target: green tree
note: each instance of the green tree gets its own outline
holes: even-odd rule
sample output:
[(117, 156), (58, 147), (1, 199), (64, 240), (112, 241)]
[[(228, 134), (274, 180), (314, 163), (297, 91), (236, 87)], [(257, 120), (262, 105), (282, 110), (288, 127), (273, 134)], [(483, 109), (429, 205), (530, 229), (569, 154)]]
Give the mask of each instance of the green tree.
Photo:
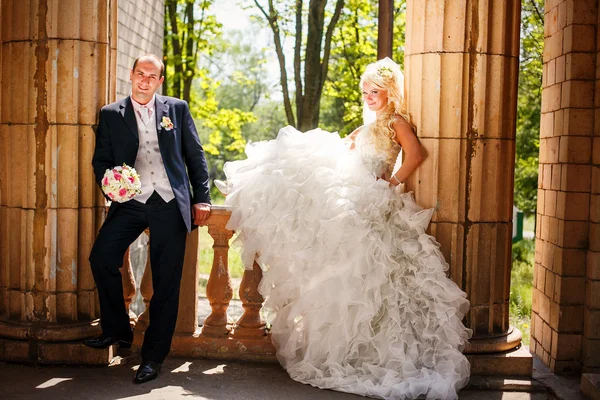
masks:
[[(203, 69), (208, 75), (198, 80), (204, 101), (203, 108), (196, 111), (202, 118), (199, 129), (201, 139), (205, 146), (208, 161), (211, 167), (211, 178), (224, 179), (223, 166), (225, 162), (244, 157), (243, 150), (247, 142), (274, 138), (277, 132), (286, 122), (281, 101), (269, 99), (274, 83), (267, 70), (265, 50), (256, 46), (255, 41), (256, 31), (249, 29), (245, 31), (230, 31), (216, 39), (214, 52), (203, 60)], [(230, 110), (235, 110), (235, 114), (231, 114)], [(214, 192), (215, 197), (221, 196)]]
[(234, 106), (225, 107), (219, 103), (217, 92), (221, 82), (213, 77), (209, 69), (200, 62), (208, 58), (216, 51), (222, 32), (222, 26), (211, 11), (211, 7), (216, 0), (165, 0), (165, 27), (164, 58), (166, 70), (163, 92), (169, 95), (180, 98), (188, 102), (204, 146), (211, 172), (211, 179), (222, 169), (223, 160), (238, 158), (243, 152), (246, 142), (242, 135), (242, 128), (245, 124), (255, 121), (252, 111), (244, 111)]
[[(367, 64), (377, 60), (377, 38), (378, 10), (377, 3), (369, 0), (347, 0), (345, 8), (333, 34), (331, 59), (328, 77), (325, 85), (323, 102), (327, 105), (321, 109), (322, 125), (325, 129), (339, 131), (341, 135), (346, 135), (362, 124), (362, 94), (359, 87), (359, 80)], [(392, 58), (402, 66), (404, 55), (405, 8), (406, 0), (396, 0), (394, 6), (394, 41), (393, 45), (394, 53)]]
[(163, 92), (186, 101), (192, 104), (192, 82), (199, 74), (198, 63), (200, 54), (210, 54), (214, 49), (214, 39), (220, 35), (222, 26), (210, 12), (209, 9), (215, 0), (165, 0), (165, 17), (164, 58), (166, 69), (165, 83), (163, 85)]
[[(303, 131), (314, 128), (318, 126), (322, 91), (328, 71), (333, 32), (339, 19), (345, 0), (335, 0), (332, 5), (326, 0), (309, 0), (306, 8), (303, 0), (292, 0), (276, 2), (269, 0), (265, 7), (259, 0), (253, 0), (256, 6), (272, 30), (280, 71), (280, 83), (282, 88), (284, 107), (288, 123)], [(292, 101), (288, 84), (288, 73), (283, 42), (286, 36), (292, 36), (294, 40), (293, 75), (294, 85), (295, 115), (292, 107)]]
[(255, 40), (259, 33), (254, 26), (243, 31), (232, 31), (219, 43), (218, 48), (222, 50), (211, 57), (212, 64), (211, 69), (219, 70), (218, 79), (222, 82), (217, 91), (217, 98), (222, 107), (235, 108), (255, 114), (256, 120), (247, 124), (242, 127), (242, 135), (246, 141), (257, 141), (271, 139), (275, 137), (280, 128), (287, 125), (284, 109), (281, 99), (272, 98), (273, 92), (278, 83), (268, 71), (267, 49), (261, 48), (256, 45)]
[(526, 0), (522, 2), (521, 25), (521, 43), (518, 97), (516, 145), (515, 188), (515, 206), (525, 212), (534, 212), (536, 208), (538, 175), (541, 98), (544, 36), (544, 0)]

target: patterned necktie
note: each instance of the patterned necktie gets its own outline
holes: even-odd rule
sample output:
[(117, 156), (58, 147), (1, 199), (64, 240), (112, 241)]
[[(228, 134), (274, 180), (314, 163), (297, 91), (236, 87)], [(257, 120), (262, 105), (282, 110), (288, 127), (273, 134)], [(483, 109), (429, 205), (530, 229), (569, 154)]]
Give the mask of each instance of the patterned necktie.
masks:
[(141, 106), (139, 109), (140, 115), (143, 123), (146, 125), (148, 124), (150, 118), (149, 113), (149, 108), (145, 106)]

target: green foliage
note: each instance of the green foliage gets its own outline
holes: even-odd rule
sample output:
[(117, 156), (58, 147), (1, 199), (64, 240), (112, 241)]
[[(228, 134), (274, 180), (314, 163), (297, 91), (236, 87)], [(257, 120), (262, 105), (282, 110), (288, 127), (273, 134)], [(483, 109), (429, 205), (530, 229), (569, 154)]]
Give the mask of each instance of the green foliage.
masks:
[(222, 38), (219, 44), (220, 51), (215, 53), (211, 58), (212, 68), (218, 70), (218, 74), (221, 84), (216, 91), (216, 96), (219, 102), (223, 107), (239, 109), (246, 112), (253, 112), (255, 119), (242, 126), (242, 136), (247, 141), (257, 141), (274, 138), (280, 128), (286, 125), (285, 115), (281, 100), (271, 99), (271, 92), (274, 85), (273, 78), (267, 69), (267, 49), (256, 47), (254, 40), (259, 33), (252, 27), (245, 31), (232, 31), (227, 36)]
[(348, 0), (333, 35), (330, 68), (323, 92), (324, 98), (324, 106), (321, 111), (321, 126), (328, 130), (338, 131), (343, 135), (348, 134), (362, 124), (362, 95), (358, 86), (361, 75), (368, 63), (376, 60), (377, 54), (377, 10), (376, 3), (368, 0)]
[[(241, 102), (235, 103), (232, 99), (247, 99), (246, 93), (239, 94), (239, 88), (253, 87), (254, 78), (238, 71), (232, 71), (230, 75), (219, 74), (211, 70), (208, 60), (223, 48), (236, 48), (222, 39), (222, 26), (210, 10), (215, 0), (167, 0), (165, 4), (165, 40), (164, 57), (166, 68), (165, 85), (162, 91), (169, 95), (180, 97), (188, 102), (204, 147), (212, 178), (218, 177), (225, 161), (240, 158), (247, 142), (242, 133), (243, 126), (256, 121), (252, 108)], [(248, 61), (256, 66), (245, 71), (251, 74), (260, 66), (260, 61), (256, 57)], [(230, 89), (235, 85), (235, 90), (221, 89), (222, 80), (226, 81), (225, 85)], [(243, 54), (244, 49), (236, 49), (239, 54)]]
[[(361, 91), (359, 87), (360, 78), (367, 64), (377, 60), (378, 12), (377, 2), (366, 0), (346, 0), (345, 8), (334, 31), (332, 42), (332, 49), (328, 75), (323, 92), (320, 126), (325, 129), (338, 132), (343, 136), (347, 135), (363, 123), (362, 118), (363, 105)], [(396, 0), (394, 16), (394, 41), (393, 45), (394, 53), (392, 58), (402, 66), (404, 60), (405, 0)]]
[(535, 244), (535, 240), (522, 240), (513, 244), (512, 251), (512, 264), (511, 275), (509, 312), (511, 325), (516, 326), (523, 334), (524, 342), (528, 345), (530, 332), (530, 325), (532, 306), (532, 294)]
[(516, 149), (515, 188), (515, 206), (525, 212), (532, 212), (536, 210), (537, 196), (541, 100), (541, 93), (544, 37), (543, 18), (544, 0), (525, 0), (522, 5), (521, 44), (518, 97)]
[[(270, 92), (272, 85), (271, 78), (268, 73), (265, 50), (255, 46), (253, 40), (258, 33), (251, 28), (246, 31), (232, 31), (219, 37), (216, 41), (216, 49), (210, 56), (204, 59), (204, 69), (207, 73), (198, 80), (199, 90), (202, 94), (203, 102), (194, 108), (194, 114), (199, 119), (198, 126), (201, 140), (204, 145), (212, 179), (225, 179), (223, 168), (225, 162), (244, 158), (243, 151), (247, 142), (252, 142), (274, 138), (280, 128), (287, 125), (281, 102), (270, 98)], [(213, 200), (219, 201), (223, 196), (213, 187), (211, 193)]]
[[(273, 41), (279, 66), (280, 85), (282, 92), (285, 113), (288, 124), (304, 131), (318, 127), (323, 89), (327, 77), (332, 49), (332, 35), (342, 14), (345, 0), (312, 0), (308, 2), (293, 0), (275, 2), (271, 0), (267, 1), (254, 0), (255, 20), (270, 28), (273, 34)], [(285, 42), (288, 37), (293, 38), (293, 57), (289, 56)], [(292, 80), (294, 84), (293, 90), (289, 89)]]
[(164, 61), (166, 69), (163, 91), (165, 94), (181, 98), (192, 104), (193, 96), (191, 90), (193, 81), (201, 71), (197, 68), (200, 55), (210, 55), (215, 49), (214, 40), (221, 35), (222, 25), (216, 21), (215, 17), (209, 10), (215, 0), (165, 0), (164, 39)]

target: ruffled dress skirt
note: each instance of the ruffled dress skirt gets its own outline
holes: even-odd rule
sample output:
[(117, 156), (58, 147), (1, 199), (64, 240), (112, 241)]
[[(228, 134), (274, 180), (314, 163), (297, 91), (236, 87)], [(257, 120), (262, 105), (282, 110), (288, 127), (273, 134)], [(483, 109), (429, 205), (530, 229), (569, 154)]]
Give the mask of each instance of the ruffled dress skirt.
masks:
[(317, 130), (301, 133), (290, 127), (282, 128), (276, 140), (251, 144), (246, 147), (247, 159), (225, 164), (229, 189), (225, 202), (234, 209), (227, 228), (237, 231), (245, 267), (251, 268), (255, 258), (265, 271), (259, 289), (266, 300), (264, 306), (271, 314), (271, 332), (279, 361), (294, 380), (318, 387), (384, 399), (457, 399), (457, 391), (468, 382), (470, 365), (461, 351), (472, 333), (461, 322), (470, 306), (465, 293), (445, 275), (448, 267), (434, 238), (425, 233), (433, 211), (423, 209), (415, 203), (411, 193), (400, 193), (370, 171), (359, 149), (350, 150), (337, 134)]

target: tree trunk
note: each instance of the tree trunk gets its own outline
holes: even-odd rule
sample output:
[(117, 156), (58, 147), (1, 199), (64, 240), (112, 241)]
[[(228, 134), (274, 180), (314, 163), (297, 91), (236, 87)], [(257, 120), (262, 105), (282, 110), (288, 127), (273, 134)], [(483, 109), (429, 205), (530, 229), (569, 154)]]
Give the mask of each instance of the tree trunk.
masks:
[(284, 107), (288, 124), (296, 127), (296, 123), (291, 104), (287, 81), (287, 72), (285, 64), (285, 59), (282, 42), (281, 43), (280, 29), (278, 21), (278, 15), (276, 11), (272, 0), (268, 1), (269, 9), (269, 13), (261, 6), (258, 0), (254, 0), (257, 7), (264, 16), (272, 30), (274, 39), (275, 48), (280, 69), (280, 82), (283, 94)]
[[(308, 21), (308, 29), (306, 45), (304, 71), (304, 92), (301, 103), (297, 104), (298, 124), (298, 129), (302, 131), (314, 128), (318, 125), (319, 97), (319, 90), (323, 83), (321, 64), (321, 55), (323, 39), (325, 6), (327, 2), (326, 0), (311, 0), (309, 4)], [(296, 31), (296, 36), (300, 33)]]
[[(298, 117), (298, 129), (302, 131), (316, 128), (319, 122), (320, 106), (320, 101), (325, 80), (327, 75), (331, 44), (333, 32), (343, 8), (344, 0), (337, 0), (335, 11), (325, 33), (324, 28), (324, 19), (326, 0), (311, 0), (309, 4), (308, 25), (308, 29), (305, 59), (305, 68), (304, 85), (305, 89), (302, 100), (301, 108), (298, 112), (298, 115), (302, 114), (302, 118)], [(323, 55), (321, 59), (321, 52)]]
[(181, 79), (183, 75), (183, 68), (181, 56), (182, 53), (181, 44), (179, 40), (179, 33), (177, 23), (177, 0), (166, 0), (166, 10), (167, 10), (172, 32), (171, 39), (174, 62), (174, 68), (173, 84), (172, 86), (173, 90), (172, 97), (181, 98)]
[(287, 83), (287, 73), (278, 19), (280, 17), (275, 8), (273, 0), (268, 0), (269, 8), (269, 13), (260, 4), (258, 0), (253, 1), (268, 22), (273, 32), (275, 46), (280, 68), (280, 81), (282, 88), (285, 112), (289, 124), (295, 126), (302, 131), (312, 129), (318, 126), (320, 109), (320, 99), (327, 74), (333, 31), (339, 19), (345, 0), (337, 0), (335, 11), (325, 32), (325, 10), (328, 0), (310, 0), (308, 8), (308, 30), (304, 58), (304, 77), (302, 77), (302, 63), (301, 56), (303, 37), (302, 11), (303, 5), (303, 0), (295, 0), (295, 17), (294, 72), (297, 125), (294, 119)]
[[(163, 36), (163, 52), (166, 52), (168, 47), (168, 13), (167, 6), (165, 3), (164, 10)], [(164, 80), (162, 86), (162, 95), (169, 95), (168, 89), (169, 85), (167, 79), (166, 70), (163, 72)], [(165, 53), (163, 56), (163, 61), (165, 65), (165, 70), (166, 68), (166, 62), (167, 58)]]
[(195, 64), (196, 58), (191, 56), (194, 52), (194, 37), (193, 35), (195, 22), (194, 13), (194, 3), (189, 1), (186, 5), (185, 15), (186, 13), (187, 37), (185, 40), (186, 51), (185, 68), (185, 73), (182, 78), (183, 84), (183, 95), (182, 99), (191, 104), (191, 93), (192, 81), (195, 75)]
[(303, 31), (302, 26), (302, 16), (303, 0), (296, 0), (296, 11), (295, 34), (294, 57), (294, 76), (296, 91), (295, 89), (296, 107), (296, 113), (299, 126), (303, 116), (302, 107), (304, 90), (301, 73), (301, 56)]
[(378, 59), (382, 59), (386, 57), (392, 57), (393, 47), (393, 0), (379, 0), (378, 29)]

